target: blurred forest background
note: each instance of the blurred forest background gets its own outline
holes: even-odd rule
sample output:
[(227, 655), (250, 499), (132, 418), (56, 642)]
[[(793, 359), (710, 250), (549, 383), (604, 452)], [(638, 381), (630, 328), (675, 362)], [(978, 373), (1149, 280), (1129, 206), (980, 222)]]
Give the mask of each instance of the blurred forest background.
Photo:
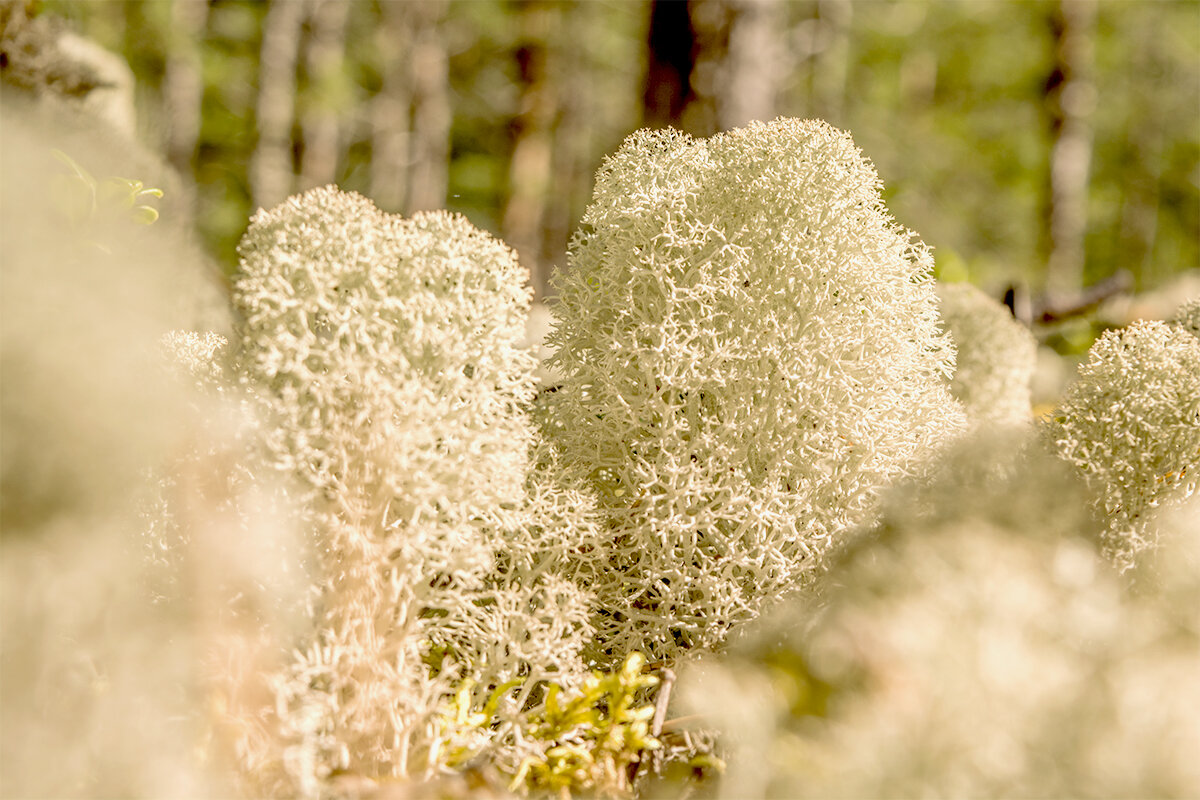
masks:
[(971, 280), (998, 295), (1008, 286), (1026, 287), (1033, 297), (1063, 297), (1121, 274), (1142, 292), (1200, 265), (1200, 3), (1193, 0), (354, 0), (44, 0), (34, 5), (127, 59), (135, 75), (139, 132), (195, 183), (196, 225), (225, 272), (236, 270), (236, 244), (255, 208), (272, 206), (295, 191), (332, 182), (367, 195), (389, 212), (450, 207), (517, 248), (541, 297), (588, 200), (594, 170), (631, 130), (672, 124), (698, 136), (776, 115), (819, 117), (849, 131), (879, 169), (893, 215), (934, 247), (941, 276)]

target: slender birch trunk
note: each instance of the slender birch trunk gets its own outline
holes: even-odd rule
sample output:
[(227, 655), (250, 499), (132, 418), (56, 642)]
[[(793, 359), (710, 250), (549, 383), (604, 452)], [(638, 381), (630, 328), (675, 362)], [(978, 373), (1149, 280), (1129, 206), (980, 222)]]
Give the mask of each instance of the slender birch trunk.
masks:
[(305, 54), (306, 68), (314, 97), (311, 106), (302, 116), (303, 146), (300, 171), (304, 189), (336, 182), (343, 134), (340, 110), (346, 105), (340, 83), (344, 69), (346, 29), (350, 0), (316, 0), (309, 24), (310, 33)]
[(1049, 162), (1049, 207), (1047, 218), (1048, 261), (1045, 287), (1048, 301), (1053, 304), (1081, 289), (1083, 283), (1085, 254), (1084, 247), (1087, 219), (1087, 196), (1093, 135), (1090, 119), (1095, 103), (1096, 92), (1092, 76), (1093, 60), (1093, 34), (1096, 10), (1095, 0), (1059, 0), (1051, 21), (1054, 43), (1054, 70), (1048, 83), (1046, 100), (1053, 142)]
[(392, 212), (402, 211), (406, 206), (409, 183), (411, 122), (413, 92), (411, 63), (412, 29), (407, 3), (384, 0), (380, 5), (380, 18), (378, 32), (379, 49), (381, 54), (381, 89), (371, 102), (372, 151), (370, 181), (371, 196), (380, 208)]
[(769, 121), (774, 118), (781, 79), (789, 72), (784, 67), (787, 50), (780, 36), (784, 29), (782, 7), (778, 0), (722, 0), (728, 7), (728, 39), (722, 61), (716, 70), (714, 93), (718, 129), (724, 130), (745, 125), (752, 120)]
[(291, 131), (295, 114), (296, 72), (302, 26), (308, 6), (307, 0), (271, 0), (265, 19), (261, 49), (258, 94), (256, 111), (258, 134), (258, 141), (250, 163), (250, 179), (252, 199), (257, 208), (270, 208), (285, 199), (292, 190), (294, 174)]
[(170, 30), (172, 45), (168, 50), (163, 80), (163, 102), (166, 127), (164, 147), (168, 161), (182, 174), (190, 176), (199, 138), (204, 85), (201, 67), (200, 44), (204, 36), (208, 17), (208, 0), (174, 0), (171, 7)]
[(447, 0), (422, 0), (408, 8), (414, 19), (411, 64), (413, 107), (410, 150), (411, 168), (407, 205), (407, 212), (443, 208), (447, 196), (451, 116), (448, 55), (442, 28), (448, 9)]
[(846, 100), (846, 90), (850, 61), (851, 38), (850, 31), (853, 10), (851, 0), (820, 0), (818, 7), (819, 20), (825, 39), (822, 49), (815, 55), (812, 73), (812, 106), (814, 115), (832, 122), (841, 121)]

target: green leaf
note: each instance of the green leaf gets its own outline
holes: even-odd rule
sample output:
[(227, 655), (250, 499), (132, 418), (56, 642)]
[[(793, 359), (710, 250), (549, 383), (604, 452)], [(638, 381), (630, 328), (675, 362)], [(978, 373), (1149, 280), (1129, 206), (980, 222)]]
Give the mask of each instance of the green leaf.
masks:
[(138, 206), (132, 210), (131, 215), (132, 221), (138, 224), (149, 225), (155, 222), (159, 217), (159, 212), (154, 208), (147, 206)]

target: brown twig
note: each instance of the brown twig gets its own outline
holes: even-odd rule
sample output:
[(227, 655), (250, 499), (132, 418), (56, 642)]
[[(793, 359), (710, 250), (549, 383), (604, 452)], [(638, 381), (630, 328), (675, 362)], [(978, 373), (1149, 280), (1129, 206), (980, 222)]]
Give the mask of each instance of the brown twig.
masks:
[(1133, 288), (1133, 275), (1126, 270), (1121, 270), (1105, 279), (1082, 290), (1071, 298), (1059, 298), (1052, 302), (1046, 299), (1034, 317), (1037, 322), (1044, 324), (1056, 322), (1083, 315), (1098, 306), (1109, 298), (1126, 293)]

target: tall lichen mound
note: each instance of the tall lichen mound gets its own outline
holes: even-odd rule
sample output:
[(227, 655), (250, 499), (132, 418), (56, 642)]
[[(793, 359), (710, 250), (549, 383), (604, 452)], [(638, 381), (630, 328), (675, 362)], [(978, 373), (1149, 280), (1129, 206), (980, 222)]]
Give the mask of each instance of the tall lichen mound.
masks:
[(822, 122), (777, 119), (699, 141), (674, 131), (637, 131), (599, 170), (593, 199), (570, 249), (570, 268), (558, 277), (557, 327), (547, 341), (558, 351), (550, 363), (565, 379), (549, 398), (547, 434), (560, 446), (569, 465), (590, 475), (611, 530), (605, 549), (587, 557), (600, 563), (597, 659), (615, 661), (634, 648), (663, 658), (719, 643), (731, 625), (755, 616), (762, 605), (792, 587), (834, 540), (869, 514), (879, 487), (913, 469), (927, 453), (963, 424), (963, 412), (944, 386), (953, 365), (953, 346), (941, 331), (928, 249), (891, 219), (882, 203), (878, 175), (847, 135)]

